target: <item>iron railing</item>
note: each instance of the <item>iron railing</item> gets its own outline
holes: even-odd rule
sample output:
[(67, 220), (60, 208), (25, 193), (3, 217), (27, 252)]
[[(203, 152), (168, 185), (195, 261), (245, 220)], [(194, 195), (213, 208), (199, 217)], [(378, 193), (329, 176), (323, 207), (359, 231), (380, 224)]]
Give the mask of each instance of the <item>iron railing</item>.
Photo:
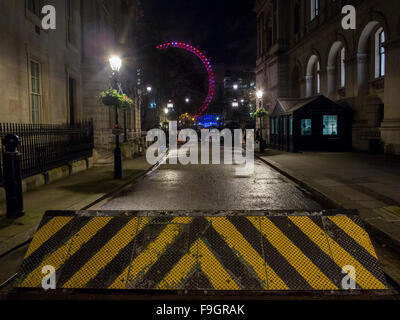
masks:
[(2, 154), (4, 150), (2, 143), (3, 138), (8, 134), (16, 134), (20, 140), (20, 145), (18, 149), (22, 156), (21, 162), (22, 176), (25, 178), (65, 165), (73, 161), (86, 159), (92, 156), (94, 144), (93, 133), (93, 123), (91, 120), (77, 123), (73, 125), (65, 124), (29, 124), (7, 123), (0, 123), (0, 144), (1, 148), (0, 157), (0, 183), (2, 182), (3, 174)]

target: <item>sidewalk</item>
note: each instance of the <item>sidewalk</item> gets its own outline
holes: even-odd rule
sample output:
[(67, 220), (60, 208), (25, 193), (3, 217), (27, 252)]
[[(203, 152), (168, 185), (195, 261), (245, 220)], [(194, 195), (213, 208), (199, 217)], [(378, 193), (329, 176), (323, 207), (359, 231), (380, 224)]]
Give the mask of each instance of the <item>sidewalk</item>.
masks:
[[(17, 219), (7, 219), (4, 215), (0, 215), (0, 256), (10, 250), (30, 239), (34, 234), (43, 215), (48, 210), (80, 210), (114, 192), (145, 173), (152, 166), (147, 163), (145, 156), (141, 156), (132, 160), (123, 160), (123, 167), (124, 171), (122, 180), (113, 180), (114, 169), (113, 164), (110, 165), (96, 166), (88, 170), (48, 185), (43, 186), (33, 191), (24, 194), (24, 201), (25, 215)], [(5, 208), (5, 203), (0, 203), (1, 207)]]
[(383, 241), (400, 253), (400, 158), (395, 156), (379, 155), (371, 155), (363, 153), (350, 152), (346, 153), (322, 153), (316, 152), (290, 153), (274, 150), (267, 150), (262, 154), (257, 155), (263, 160), (279, 171), (297, 182), (318, 197), (329, 199), (337, 205), (349, 209), (358, 209), (361, 216), (371, 231)]

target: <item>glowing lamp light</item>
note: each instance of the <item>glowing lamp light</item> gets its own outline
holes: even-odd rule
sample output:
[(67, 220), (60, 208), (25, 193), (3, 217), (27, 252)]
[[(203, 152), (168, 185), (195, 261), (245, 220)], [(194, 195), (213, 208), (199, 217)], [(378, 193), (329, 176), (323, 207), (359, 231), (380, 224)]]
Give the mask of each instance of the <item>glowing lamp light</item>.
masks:
[(238, 107), (239, 106), (238, 102), (234, 101), (233, 103), (232, 101), (232, 107)]
[(168, 114), (169, 112), (168, 108), (165, 108), (164, 111), (165, 114)]
[(257, 98), (260, 99), (263, 97), (264, 93), (262, 90), (258, 90), (256, 93)]
[(186, 103), (189, 103), (190, 101), (189, 97), (188, 99), (187, 97), (185, 100)]
[(152, 87), (151, 86), (147, 86), (147, 92), (151, 92), (152, 91)]
[(122, 64), (122, 60), (117, 56), (113, 56), (111, 57), (110, 57), (109, 61), (112, 71), (117, 72), (120, 70)]
[(238, 85), (236, 84), (234, 84), (233, 87), (234, 90), (238, 90)]

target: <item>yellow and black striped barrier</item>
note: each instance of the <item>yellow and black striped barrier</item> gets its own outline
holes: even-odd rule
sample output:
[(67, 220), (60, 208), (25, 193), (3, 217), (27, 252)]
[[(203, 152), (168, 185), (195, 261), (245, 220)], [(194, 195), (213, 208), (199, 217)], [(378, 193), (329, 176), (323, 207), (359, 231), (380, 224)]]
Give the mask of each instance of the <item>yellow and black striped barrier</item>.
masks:
[(317, 215), (196, 217), (181, 216), (177, 217), (147, 217), (63, 215), (48, 213), (44, 218), (27, 252), (18, 276), (18, 288), (41, 288), (47, 265), (55, 269), (56, 288), (83, 289), (217, 290), (284, 291), (334, 291), (347, 290), (352, 282), (355, 290), (387, 290), (385, 278), (378, 264), (377, 256), (369, 237), (359, 217), (342, 215), (328, 216)]

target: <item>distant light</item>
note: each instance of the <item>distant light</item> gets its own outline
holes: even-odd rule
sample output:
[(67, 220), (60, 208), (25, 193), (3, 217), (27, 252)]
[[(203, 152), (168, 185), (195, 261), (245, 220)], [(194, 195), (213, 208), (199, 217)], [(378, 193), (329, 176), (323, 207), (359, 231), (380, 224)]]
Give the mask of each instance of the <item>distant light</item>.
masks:
[(236, 84), (234, 84), (233, 87), (234, 90), (237, 90), (238, 89), (238, 85)]
[(165, 108), (164, 110), (165, 114), (168, 114), (169, 112), (168, 108)]
[(191, 99), (187, 98), (185, 99), (186, 103), (189, 103), (191, 101), (189, 100)]
[(215, 119), (218, 121), (221, 119), (218, 117)]
[(114, 56), (110, 57), (109, 61), (112, 71), (114, 71), (118, 72), (120, 69), (122, 64), (122, 60), (117, 56)]
[(263, 97), (264, 93), (262, 90), (258, 90), (256, 93), (258, 99), (261, 99)]
[(232, 107), (238, 107), (239, 105), (239, 103), (237, 102), (232, 102)]
[(167, 107), (170, 109), (172, 109), (174, 106), (172, 102), (171, 103), (171, 99), (167, 104)]
[(152, 87), (150, 86), (148, 86), (147, 89), (148, 92), (151, 92), (152, 91)]
[(244, 99), (243, 100), (242, 98), (241, 103), (244, 103)]

